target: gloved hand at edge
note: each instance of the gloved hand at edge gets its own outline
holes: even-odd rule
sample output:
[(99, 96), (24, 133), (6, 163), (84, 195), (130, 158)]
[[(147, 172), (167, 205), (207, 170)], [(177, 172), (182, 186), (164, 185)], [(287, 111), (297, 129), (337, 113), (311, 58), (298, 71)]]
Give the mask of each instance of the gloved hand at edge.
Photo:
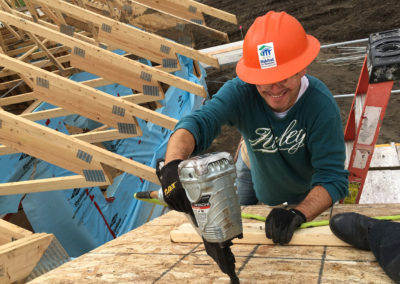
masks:
[(186, 195), (186, 193), (179, 179), (178, 170), (178, 166), (182, 160), (175, 160), (171, 161), (164, 166), (164, 159), (158, 159), (156, 166), (156, 172), (157, 176), (160, 181), (162, 188), (164, 201), (167, 203), (169, 208), (177, 211), (187, 213), (194, 217), (193, 211), (191, 205), (191, 204)]
[(285, 244), (289, 243), (292, 238), (294, 232), (301, 224), (306, 222), (306, 218), (303, 213), (296, 209), (273, 208), (270, 213), (266, 219), (265, 225), (265, 229), (266, 237), (273, 240), (274, 243)]

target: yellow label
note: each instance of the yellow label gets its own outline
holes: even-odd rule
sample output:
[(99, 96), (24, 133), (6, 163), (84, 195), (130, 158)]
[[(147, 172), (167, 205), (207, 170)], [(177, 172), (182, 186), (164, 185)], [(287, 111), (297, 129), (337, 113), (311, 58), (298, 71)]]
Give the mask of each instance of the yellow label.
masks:
[(176, 188), (175, 183), (176, 185), (176, 181), (170, 185), (166, 188), (164, 190), (164, 195), (167, 196)]
[(360, 185), (360, 183), (350, 183), (349, 186), (349, 195), (344, 198), (344, 204), (355, 204), (357, 196), (359, 191)]

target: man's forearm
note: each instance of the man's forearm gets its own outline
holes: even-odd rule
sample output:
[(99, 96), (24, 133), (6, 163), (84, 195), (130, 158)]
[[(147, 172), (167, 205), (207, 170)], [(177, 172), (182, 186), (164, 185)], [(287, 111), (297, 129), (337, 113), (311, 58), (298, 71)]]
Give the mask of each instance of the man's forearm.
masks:
[(195, 140), (192, 134), (188, 130), (184, 129), (178, 129), (172, 135), (169, 140), (165, 157), (165, 164), (173, 160), (179, 159), (184, 160), (188, 158), (192, 153), (195, 147)]
[(307, 196), (296, 208), (296, 209), (301, 211), (305, 216), (308, 222), (312, 220), (323, 212), (327, 209), (332, 205), (332, 199), (328, 192), (324, 187), (320, 186), (315, 186), (310, 192)]

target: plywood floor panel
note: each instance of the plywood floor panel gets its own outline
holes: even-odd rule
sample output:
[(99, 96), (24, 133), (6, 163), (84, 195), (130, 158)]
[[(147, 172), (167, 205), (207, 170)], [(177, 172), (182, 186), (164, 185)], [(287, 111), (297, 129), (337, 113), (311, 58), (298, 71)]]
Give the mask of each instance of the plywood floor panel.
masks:
[[(230, 283), (228, 277), (221, 272), (218, 267), (206, 253), (203, 244), (189, 243), (171, 243), (169, 236), (169, 232), (187, 221), (183, 214), (176, 212), (170, 212), (162, 216), (54, 270), (35, 279), (31, 283), (169, 283)], [(235, 244), (232, 249), (236, 259), (236, 270), (242, 283), (313, 283), (317, 284), (340, 283), (393, 283), (380, 267), (371, 252), (358, 250), (350, 247), (256, 245), (247, 245)], [(400, 214), (400, 204), (376, 204), (346, 205), (336, 204), (333, 210), (333, 214), (350, 211), (355, 211), (371, 216), (395, 215)], [(243, 208), (243, 212), (265, 215), (272, 209), (266, 206), (249, 206)], [(329, 209), (317, 219), (328, 219), (330, 214)], [(244, 219), (244, 222), (259, 222), (252, 220)]]

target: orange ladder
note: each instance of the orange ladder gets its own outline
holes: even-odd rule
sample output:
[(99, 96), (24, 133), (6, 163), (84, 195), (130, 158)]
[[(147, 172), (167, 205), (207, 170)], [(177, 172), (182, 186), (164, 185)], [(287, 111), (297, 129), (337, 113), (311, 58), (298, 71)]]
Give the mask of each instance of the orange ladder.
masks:
[(373, 34), (370, 35), (368, 49), (361, 72), (359, 80), (345, 129), (344, 137), (347, 149), (351, 153), (348, 157), (349, 183), (349, 196), (345, 198), (342, 202), (347, 203), (359, 203), (360, 198), (378, 137), (379, 133), (390, 97), (394, 81), (400, 78), (400, 29)]

